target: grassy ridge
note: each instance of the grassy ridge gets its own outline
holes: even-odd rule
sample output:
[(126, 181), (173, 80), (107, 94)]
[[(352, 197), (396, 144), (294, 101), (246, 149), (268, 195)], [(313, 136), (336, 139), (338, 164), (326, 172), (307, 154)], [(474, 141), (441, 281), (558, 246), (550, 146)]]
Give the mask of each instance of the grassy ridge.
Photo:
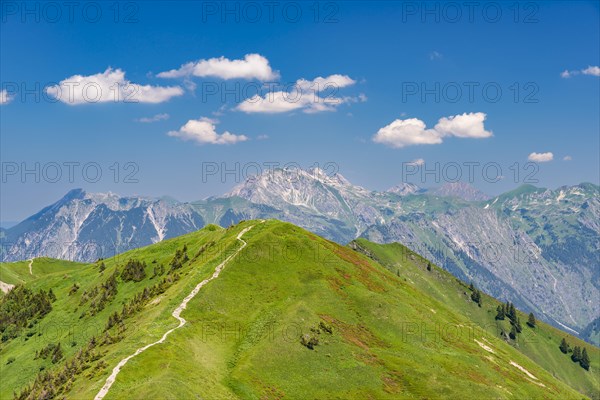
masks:
[[(100, 335), (109, 316), (140, 291), (157, 283), (151, 278), (153, 265), (168, 265), (176, 250), (187, 246), (190, 259), (180, 270), (181, 279), (127, 321), (123, 341), (101, 347), (102, 356), (74, 381), (67, 398), (93, 398), (119, 360), (158, 338), (178, 323), (170, 314), (187, 294), (241, 243), (235, 238), (243, 228), (255, 225), (243, 238), (249, 243), (225, 268), (219, 277), (203, 288), (181, 315), (189, 322), (164, 342), (135, 357), (124, 367), (106, 398), (318, 398), (582, 398), (573, 388), (586, 393), (599, 386), (580, 368), (563, 375), (550, 364), (535, 359), (546, 357), (553, 347), (548, 344), (515, 347), (481, 326), (490, 318), (486, 308), (493, 300), (485, 296), (483, 309), (465, 299), (457, 282), (436, 267), (434, 280), (421, 267), (422, 260), (406, 262), (397, 259), (398, 250), (361, 241), (360, 246), (370, 252), (370, 258), (348, 247), (342, 247), (292, 225), (275, 221), (247, 221), (227, 230), (210, 225), (200, 231), (129, 252), (104, 261), (106, 269), (101, 273), (97, 264), (73, 266), (57, 261), (56, 272), (42, 269), (34, 279), (22, 277), (32, 289), (52, 287), (57, 298), (52, 311), (30, 330), (36, 333), (26, 340), (26, 335), (0, 345), (1, 398), (8, 398), (33, 379), (40, 368), (58, 368), (46, 360), (34, 360), (34, 353), (49, 342), (61, 341), (67, 360), (94, 335)], [(81, 293), (98, 285), (133, 257), (147, 263), (147, 278), (139, 282), (118, 282), (118, 293), (99, 314), (79, 318), (88, 305), (80, 306)], [(299, 342), (303, 333), (320, 339), (312, 351)], [(24, 268), (23, 263), (0, 264), (0, 275)], [(539, 327), (539, 336), (558, 337), (545, 325)], [(333, 328), (333, 333), (314, 332), (320, 323)], [(81, 287), (75, 294), (68, 294), (75, 282)], [(597, 361), (592, 362), (592, 371), (599, 368)], [(520, 367), (536, 377), (531, 379)], [(107, 366), (95, 369), (103, 361)], [(397, 277), (398, 267), (404, 271)]]
[[(306, 398), (411, 398), (457, 396), (468, 398), (537, 398), (541, 397), (570, 398), (581, 397), (511, 347), (491, 335), (485, 337), (492, 343), (496, 353), (492, 356), (478, 345), (470, 333), (469, 319), (447, 307), (441, 302), (428, 297), (380, 266), (348, 248), (343, 248), (291, 225), (269, 222), (249, 231), (245, 254), (226, 268), (219, 279), (208, 285), (183, 315), (191, 324), (171, 335), (171, 340), (160, 349), (142, 354), (121, 375), (109, 397), (119, 399), (133, 392), (141, 398), (154, 395), (164, 398), (188, 398), (198, 396), (209, 398), (273, 398), (302, 396)], [(456, 340), (440, 336), (426, 342), (407, 334), (416, 320), (444, 326), (462, 324), (465, 328)], [(334, 335), (321, 334), (321, 343), (312, 352), (299, 344), (299, 336), (322, 320), (334, 327)], [(547, 388), (541, 387), (527, 379), (510, 361), (514, 361), (535, 375)]]
[(42, 257), (34, 259), (32, 262), (31, 274), (29, 268), (30, 261), (22, 261), (10, 263), (0, 263), (0, 281), (14, 285), (23, 284), (44, 277), (51, 275), (57, 275), (63, 273), (68, 273), (84, 266), (86, 264)]

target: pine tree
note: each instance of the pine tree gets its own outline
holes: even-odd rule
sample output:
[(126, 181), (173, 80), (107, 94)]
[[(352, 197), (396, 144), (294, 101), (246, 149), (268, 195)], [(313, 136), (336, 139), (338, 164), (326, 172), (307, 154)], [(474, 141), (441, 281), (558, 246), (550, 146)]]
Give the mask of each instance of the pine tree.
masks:
[(590, 360), (586, 348), (583, 348), (583, 351), (582, 351), (580, 363), (581, 367), (587, 370), (589, 370), (590, 366)]
[(516, 321), (516, 310), (514, 306), (514, 304), (510, 303), (509, 311), (508, 316), (509, 314), (509, 319), (514, 322)]
[(502, 305), (498, 305), (497, 310), (497, 314), (495, 318), (497, 320), (503, 320), (505, 319), (505, 315), (504, 308)]
[(522, 326), (518, 317), (516, 317), (516, 321), (514, 325), (516, 329), (517, 332), (520, 333), (522, 332)]
[(579, 346), (575, 346), (573, 350), (573, 354), (572, 354), (571, 358), (573, 362), (578, 362), (582, 359), (581, 350)]
[(527, 325), (532, 328), (535, 328), (536, 324), (536, 320), (534, 314), (532, 313), (530, 313), (528, 318)]
[(57, 346), (54, 349), (51, 360), (52, 363), (55, 364), (63, 358), (63, 353), (60, 342), (59, 342)]
[(562, 353), (567, 354), (569, 351), (569, 346), (565, 338), (563, 338), (559, 347)]
[(515, 340), (517, 336), (517, 332), (514, 325), (513, 325), (509, 334), (510, 338), (514, 340)]
[(475, 289), (473, 282), (472, 281), (469, 288), (472, 293)]
[(481, 297), (481, 293), (479, 290), (475, 289), (471, 295), (471, 297), (472, 301), (476, 302), (480, 308), (482, 305)]
[(428, 262), (427, 266), (427, 270), (430, 271), (432, 270), (432, 267), (430, 262)]

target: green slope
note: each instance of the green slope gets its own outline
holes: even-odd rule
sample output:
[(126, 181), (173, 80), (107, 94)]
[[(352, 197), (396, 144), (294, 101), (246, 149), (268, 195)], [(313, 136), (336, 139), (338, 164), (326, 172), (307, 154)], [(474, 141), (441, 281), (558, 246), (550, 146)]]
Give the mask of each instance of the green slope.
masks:
[[(33, 281), (33, 280), (45, 277), (49, 275), (56, 274), (67, 273), (82, 267), (86, 264), (42, 257), (28, 261), (24, 261), (9, 263), (0, 263), (0, 281), (15, 285)], [(31, 271), (28, 267), (31, 262)]]
[[(428, 261), (398, 243), (382, 245), (373, 243), (363, 239), (359, 239), (353, 243), (353, 247), (379, 262), (390, 270), (398, 272), (423, 292), (436, 299), (460, 313), (468, 316), (471, 321), (491, 335), (499, 337), (502, 330), (509, 331), (511, 326), (508, 320), (500, 321), (495, 320), (497, 306), (502, 304), (495, 299), (484, 295), (483, 306), (478, 308), (470, 299), (469, 285), (457, 279), (447, 272), (432, 264), (432, 271), (427, 270)], [(511, 346), (523, 353), (555, 376), (579, 391), (598, 398), (600, 387), (600, 377), (597, 372), (600, 368), (600, 352), (598, 348), (538, 320), (534, 329), (525, 324), (529, 315), (517, 311), (523, 326), (523, 331), (516, 341), (507, 341)], [(559, 351), (561, 339), (566, 337), (571, 346), (586, 347), (590, 354), (593, 372), (584, 371), (577, 363), (573, 363), (568, 356)]]
[[(202, 230), (104, 260), (105, 269), (101, 272), (99, 263), (79, 266), (58, 272), (23, 278), (33, 291), (52, 288), (57, 298), (48, 314), (29, 324), (18, 337), (0, 344), (1, 398), (9, 398), (32, 383), (42, 367), (40, 380), (48, 370), (53, 374), (52, 394), (72, 398), (94, 398), (118, 362), (179, 324), (171, 314), (198, 283), (212, 275), (216, 267), (243, 245), (236, 237), (247, 227), (253, 228), (242, 236), (248, 245), (226, 264), (219, 277), (204, 286), (181, 314), (188, 322), (162, 342), (131, 359), (122, 369), (105, 399), (134, 398), (250, 398), (578, 398), (597, 390), (598, 349), (587, 346), (593, 358), (591, 372), (577, 367), (558, 351), (558, 342), (563, 334), (541, 323), (534, 334), (541, 339), (528, 345), (508, 343), (486, 327), (493, 300), (485, 296), (482, 309), (465, 297), (462, 286), (436, 267), (434, 274), (423, 269), (421, 258), (403, 260), (402, 247), (392, 248), (359, 241), (359, 251), (332, 243), (293, 225), (274, 221), (247, 221), (225, 230), (211, 225)], [(107, 283), (117, 268), (120, 272), (131, 258), (146, 263), (146, 277), (138, 282), (123, 282), (123, 274), (116, 278), (117, 293), (109, 296), (102, 289), (90, 300), (82, 303), (83, 293)], [(65, 357), (54, 363), (34, 356), (49, 343), (61, 343)], [(109, 316), (122, 310), (125, 303), (139, 306), (119, 323), (104, 333)], [(135, 296), (176, 275), (180, 276), (158, 293), (149, 290), (141, 303), (131, 303)], [(190, 260), (174, 271), (168, 272), (176, 251), (185, 248)], [(319, 339), (313, 351), (301, 344), (302, 335)], [(167, 272), (152, 278), (154, 269), (162, 264)], [(13, 271), (23, 266), (5, 264), (0, 271)], [(90, 311), (102, 301), (106, 306), (93, 316)], [(69, 294), (75, 282), (80, 289)], [(39, 384), (31, 394), (37, 399)], [(91, 355), (81, 356), (89, 348)]]

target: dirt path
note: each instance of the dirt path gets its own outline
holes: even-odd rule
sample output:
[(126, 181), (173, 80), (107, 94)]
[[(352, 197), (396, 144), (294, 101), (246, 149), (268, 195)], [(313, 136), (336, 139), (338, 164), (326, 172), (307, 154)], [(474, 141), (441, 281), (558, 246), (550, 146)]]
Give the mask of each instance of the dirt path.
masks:
[(33, 275), (32, 268), (33, 263), (34, 259), (35, 258), (33, 258), (29, 260), (29, 269), (30, 275)]
[(169, 330), (157, 341), (137, 349), (133, 354), (121, 360), (114, 368), (111, 374), (107, 379), (104, 385), (95, 397), (94, 400), (100, 400), (104, 398), (115, 381), (118, 374), (124, 365), (131, 359), (154, 345), (164, 342), (171, 333), (185, 325), (187, 321), (180, 315), (186, 308), (189, 302), (199, 291), (202, 287), (219, 276), (221, 271), (230, 260), (237, 255), (240, 251), (246, 247), (247, 242), (242, 239), (242, 236), (248, 231), (253, 228), (254, 225), (244, 229), (238, 234), (237, 238), (243, 245), (235, 252), (228, 257), (220, 264), (215, 269), (215, 271), (211, 277), (200, 282), (173, 312), (171, 315), (179, 321), (179, 325), (176, 327)]

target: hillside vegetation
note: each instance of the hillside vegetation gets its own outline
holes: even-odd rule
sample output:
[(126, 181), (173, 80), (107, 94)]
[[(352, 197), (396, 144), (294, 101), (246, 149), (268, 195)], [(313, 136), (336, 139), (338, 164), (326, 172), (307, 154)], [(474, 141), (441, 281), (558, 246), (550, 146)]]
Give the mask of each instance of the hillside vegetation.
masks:
[[(79, 264), (47, 259), (34, 259), (31, 275), (26, 262), (0, 264), (0, 280), (49, 299), (51, 310), (9, 315), (19, 323), (14, 334), (0, 342), (0, 398), (95, 398), (116, 365), (140, 348), (158, 340), (181, 323), (171, 314), (201, 281), (214, 277), (192, 297), (181, 315), (187, 322), (158, 344), (133, 357), (122, 367), (105, 399), (156, 398), (256, 399), (303, 398), (497, 398), (539, 398), (578, 399), (597, 396), (599, 384), (600, 350), (538, 321), (533, 329), (525, 324), (528, 316), (518, 313), (523, 326), (515, 340), (499, 333), (511, 330), (509, 321), (496, 321), (497, 301), (480, 293), (480, 305), (473, 300), (473, 289), (400, 245), (377, 245), (361, 239), (343, 247), (291, 224), (273, 221), (245, 221), (226, 229), (210, 225), (201, 230), (90, 264)], [(588, 372), (558, 348), (563, 337), (573, 347), (586, 348), (592, 363)], [(12, 300), (9, 292), (0, 301), (4, 307)], [(218, 265), (224, 266), (217, 278), (213, 275)]]

